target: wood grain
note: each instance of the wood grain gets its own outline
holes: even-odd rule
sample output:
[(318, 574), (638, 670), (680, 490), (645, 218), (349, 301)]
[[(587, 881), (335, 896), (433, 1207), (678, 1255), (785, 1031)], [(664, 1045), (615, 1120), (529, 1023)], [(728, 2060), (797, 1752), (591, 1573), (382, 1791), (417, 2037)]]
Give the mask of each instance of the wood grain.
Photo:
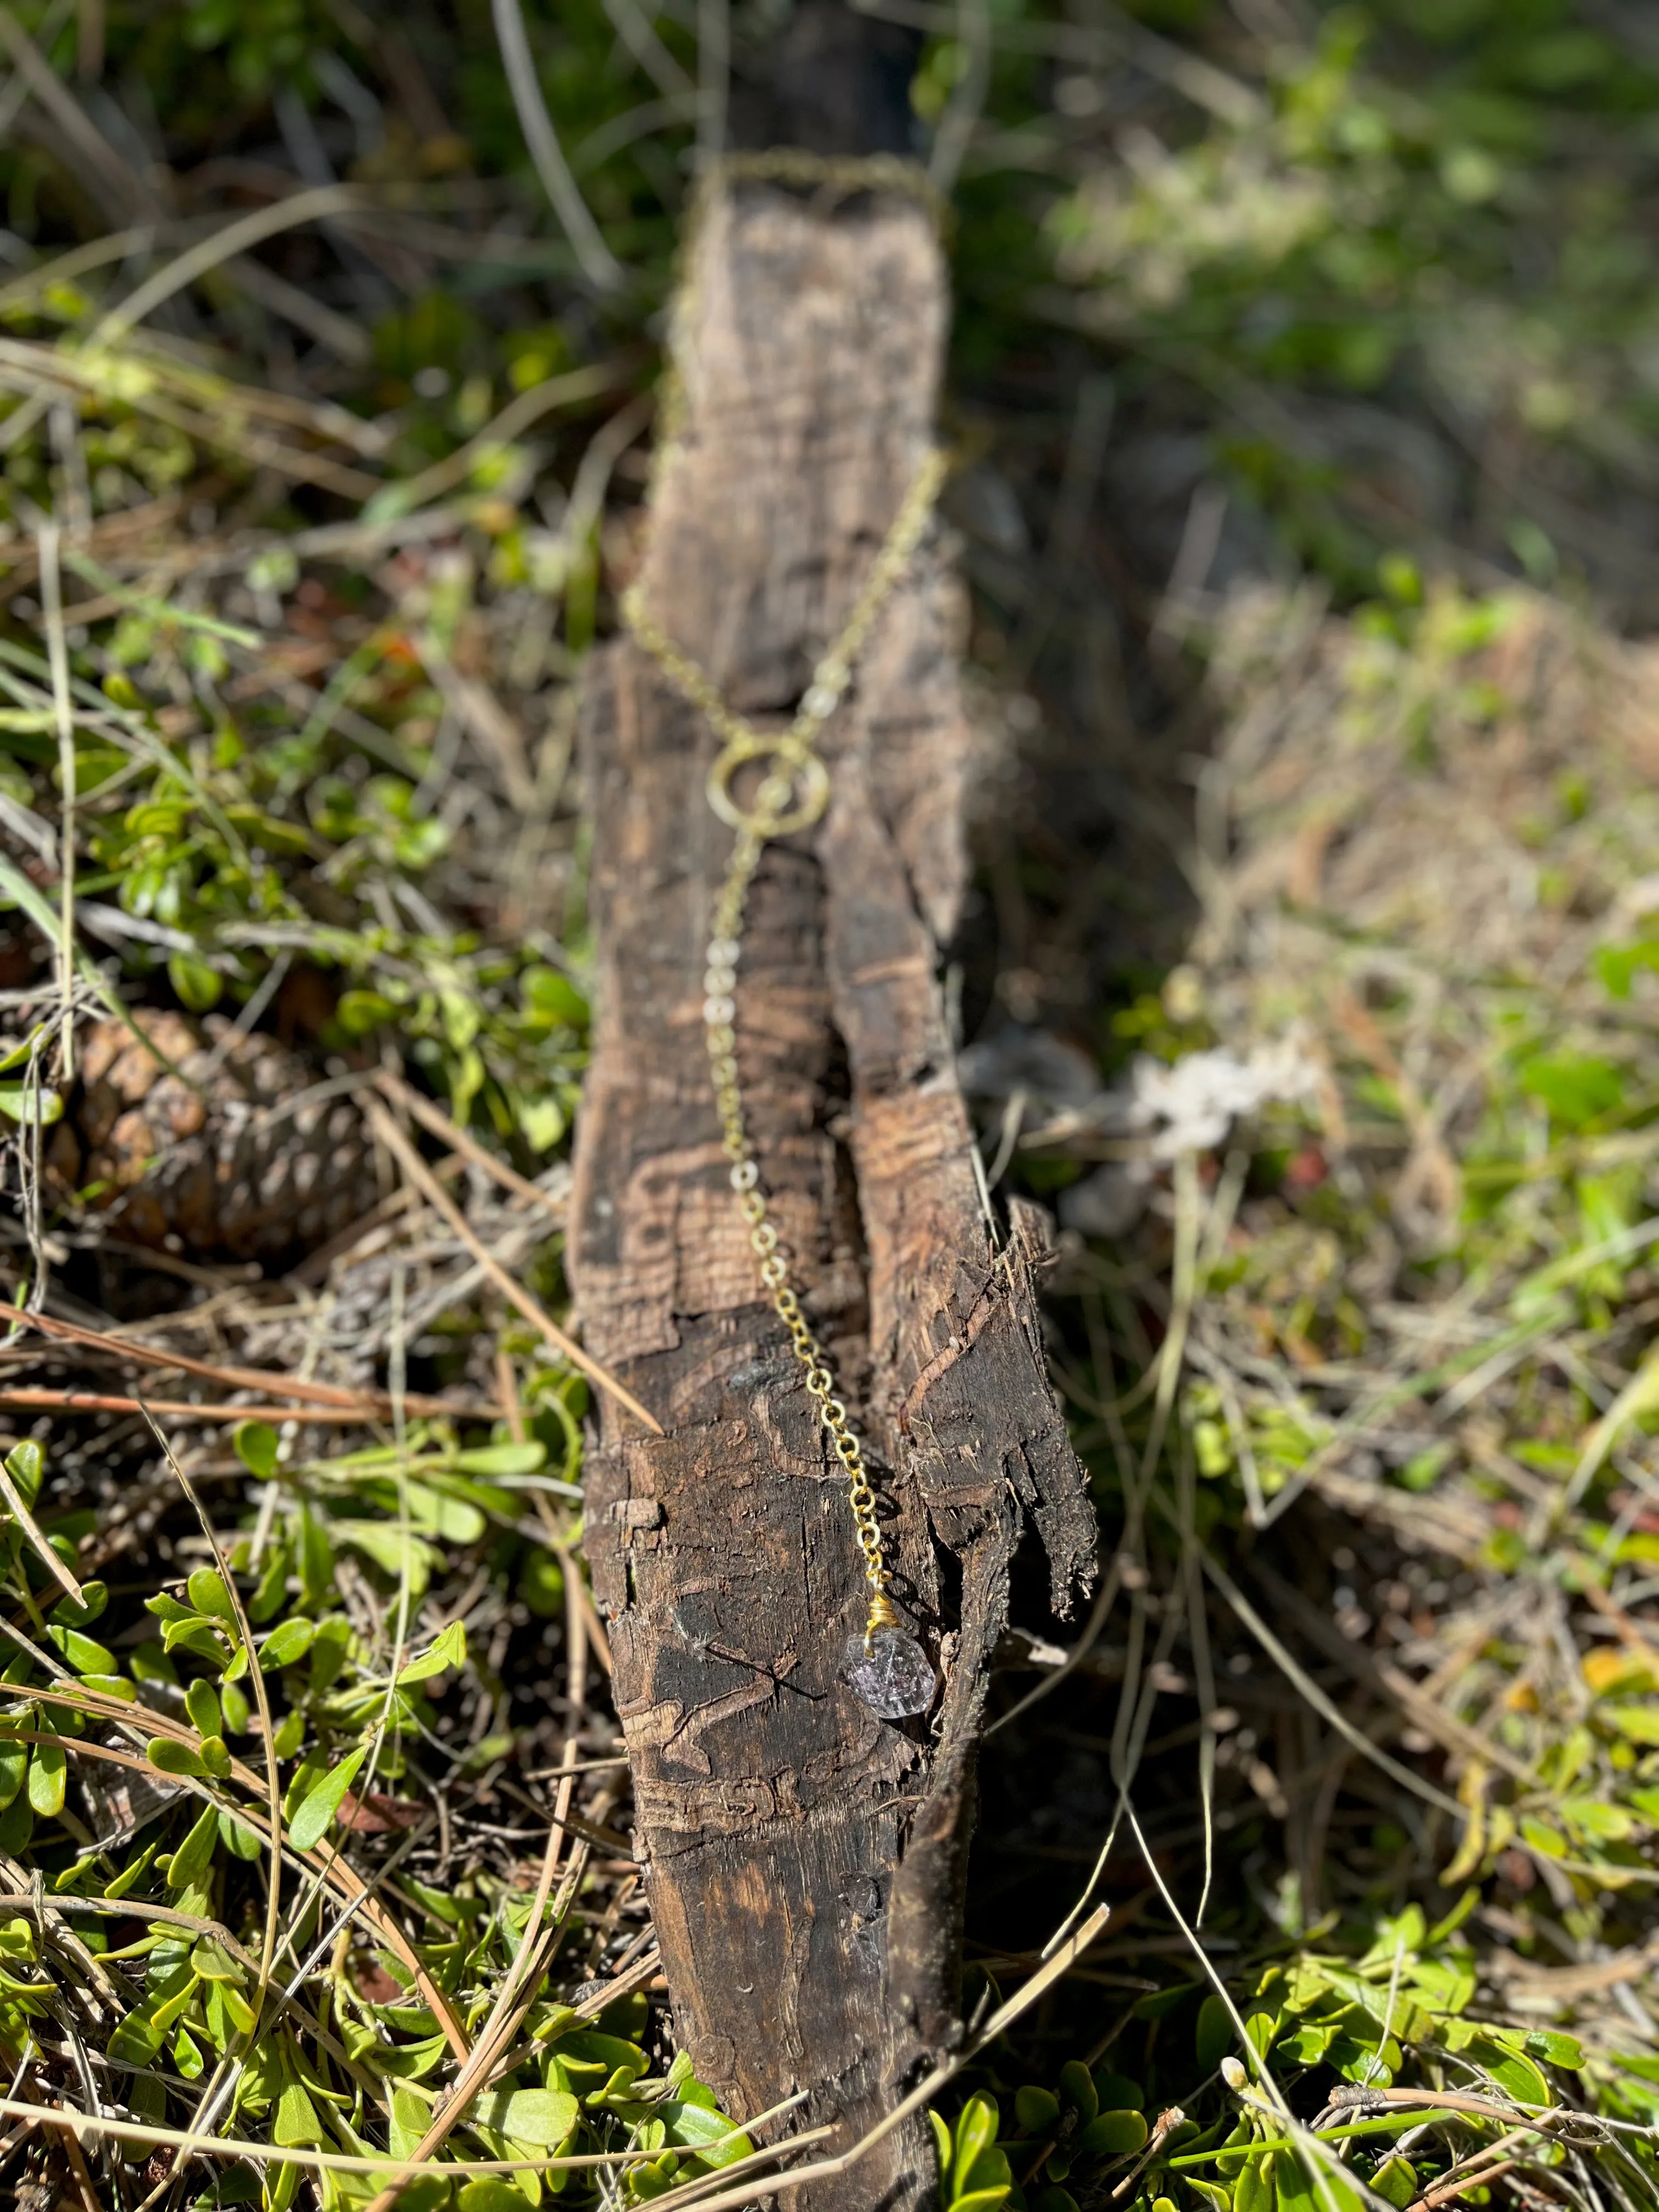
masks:
[[(1014, 1547), (1029, 1521), (1047, 1544), (1059, 1607), (1093, 1575), (1093, 1516), (1044, 1368), (1032, 1278), (1041, 1244), (1029, 1211), (999, 1231), (982, 1206), (938, 975), (964, 883), (961, 801), (970, 746), (956, 669), (959, 593), (936, 536), (883, 615), (848, 701), (825, 734), (834, 795), (817, 830), (768, 848), (753, 890), (738, 992), (738, 1061), (762, 1170), (804, 1299), (872, 1449), (901, 1598), (941, 1667), (945, 1687), (930, 1722), (882, 1723), (837, 1679), (844, 1640), (862, 1623), (862, 1587), (851, 1518), (781, 1328), (762, 1301), (721, 1160), (702, 1039), (701, 975), (708, 912), (731, 843), (702, 794), (714, 739), (630, 642), (602, 655), (585, 707), (601, 1009), (578, 1146), (569, 1260), (588, 1350), (623, 1376), (669, 1433), (650, 1437), (607, 1405), (588, 1478), (587, 1553), (614, 1650), (616, 1695), (634, 1770), (639, 1840), (682, 2047), (737, 2112), (751, 2113), (802, 2087), (843, 2148), (951, 2038), (975, 1743)], [(714, 201), (695, 246), (674, 332), (686, 409), (684, 457), (661, 485), (643, 583), (657, 617), (751, 718), (786, 720), (862, 580), (933, 428), (947, 318), (943, 259), (927, 216), (902, 196), (870, 195), (835, 206), (750, 182)], [(906, 2126), (850, 2174), (789, 2199), (816, 2212), (925, 2207), (937, 2194), (929, 2132)]]

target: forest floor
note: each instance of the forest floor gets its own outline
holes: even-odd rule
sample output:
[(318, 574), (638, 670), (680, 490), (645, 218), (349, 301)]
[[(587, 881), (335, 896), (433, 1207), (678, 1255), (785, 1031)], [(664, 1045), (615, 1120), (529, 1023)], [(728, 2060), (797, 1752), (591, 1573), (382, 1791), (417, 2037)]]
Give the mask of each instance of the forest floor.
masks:
[[(180, 90), (170, 169), (84, 70), (64, 10), (0, 15), (39, 124), (10, 175), (15, 217), (34, 191), (50, 210), (27, 263), (0, 283), (0, 1267), (19, 1317), (1, 1352), (0, 2180), (26, 2212), (262, 2200), (340, 2208), (431, 2136), (442, 2099), (489, 2075), (494, 2083), (404, 2201), (507, 2212), (544, 2192), (609, 2206), (696, 2187), (780, 2141), (787, 2116), (750, 2136), (674, 2057), (584, 1577), (580, 1457), (587, 1386), (567, 1335), (559, 1252), (589, 1009), (580, 774), (573, 755), (581, 664), (611, 620), (638, 536), (689, 52), (680, 26), (577, 162), (617, 248), (647, 272), (624, 303), (584, 295), (568, 252), (550, 244), (502, 118), (504, 94), (400, 37), (317, 29), (302, 97), (287, 63), (201, 13), (203, 61), (161, 52), (152, 84), (228, 71), (234, 127), (217, 139)], [(981, 1769), (965, 2002), (1018, 1990), (1060, 1922), (1103, 1899), (1108, 1936), (951, 2089), (945, 2203), (1049, 2212), (1355, 2212), (1505, 2198), (1529, 2212), (1659, 2194), (1659, 664), (1638, 629), (1650, 524), (1609, 509), (1607, 541), (1571, 568), (1588, 465), (1556, 454), (1482, 471), (1539, 486), (1539, 520), (1436, 508), (1412, 410), (1325, 400), (1263, 461), (1295, 376), (1209, 329), (1225, 379), (1146, 303), (1164, 301), (1159, 210), (1219, 260), (1237, 244), (1203, 229), (1230, 206), (1239, 222), (1258, 115), (1227, 119), (1241, 57), (1136, 30), (1127, 48), (1152, 85), (1206, 91), (1212, 135), (1161, 166), (1123, 124), (1131, 157), (1052, 223), (1057, 274), (997, 302), (989, 179), (1021, 87), (993, 85), (965, 179), (948, 505), (972, 601), (978, 885), (955, 969), (963, 1068), (992, 1182), (1042, 1197), (1060, 1224), (1048, 1292), (1054, 1370), (1106, 1534), (1100, 1599), (1085, 1624), (1048, 1619), (1036, 1571), (1018, 1589)], [(1307, 153), (1314, 111), (1394, 113), (1328, 41), (1273, 76), (1277, 205), (1306, 211), (1297, 161), (1352, 228), (1350, 155)], [(1089, 59), (1043, 29), (1045, 124), (1069, 161), (1092, 108)], [(1100, 351), (1138, 344), (1155, 382), (1176, 359), (1215, 410), (1202, 436)], [(947, 120), (974, 70), (949, 40), (930, 40), (917, 102)], [(1452, 203), (1480, 207), (1471, 141), (1435, 153)], [(154, 233), (117, 234), (108, 205), (154, 204)], [(22, 2109), (100, 2117), (92, 2133), (45, 2131)]]

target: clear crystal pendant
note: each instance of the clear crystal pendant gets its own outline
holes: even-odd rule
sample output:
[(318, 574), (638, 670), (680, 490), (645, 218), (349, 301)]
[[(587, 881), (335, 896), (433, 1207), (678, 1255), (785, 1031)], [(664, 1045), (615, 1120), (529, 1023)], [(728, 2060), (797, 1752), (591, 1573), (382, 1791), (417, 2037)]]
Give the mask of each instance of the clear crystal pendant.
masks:
[(894, 1719), (921, 1714), (931, 1705), (936, 1691), (935, 1674), (920, 1643), (901, 1627), (883, 1624), (868, 1632), (860, 1631), (848, 1638), (845, 1649), (842, 1676), (867, 1708), (883, 1718)]

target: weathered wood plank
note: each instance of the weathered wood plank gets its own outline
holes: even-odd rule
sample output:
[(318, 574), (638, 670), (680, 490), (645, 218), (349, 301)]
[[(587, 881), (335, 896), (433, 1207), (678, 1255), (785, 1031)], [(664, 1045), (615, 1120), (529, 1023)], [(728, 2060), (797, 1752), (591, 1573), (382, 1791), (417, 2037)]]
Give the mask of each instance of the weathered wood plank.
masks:
[[(601, 1008), (579, 1141), (570, 1259), (586, 1343), (654, 1409), (667, 1435), (629, 1434), (606, 1407), (589, 1478), (587, 1551), (614, 1644), (616, 1694), (634, 1768), (640, 1838), (679, 2035), (702, 2074), (746, 2114), (801, 2087), (850, 2142), (927, 2053), (951, 2038), (974, 1744), (1013, 1548), (1028, 1517), (1048, 1543), (1060, 1602), (1092, 1571), (1093, 1520), (1041, 1358), (1029, 1222), (1000, 1242), (981, 1202), (937, 973), (963, 889), (962, 794), (969, 749), (956, 672), (957, 589), (935, 539), (883, 615), (851, 695), (825, 736), (834, 797), (817, 829), (767, 851), (751, 897), (738, 1000), (739, 1065), (762, 1172), (807, 1308), (874, 1449), (899, 1595), (941, 1664), (945, 1687), (932, 1722), (878, 1722), (837, 1679), (844, 1639), (862, 1623), (863, 1585), (851, 1518), (782, 1330), (761, 1299), (720, 1152), (702, 1031), (702, 950), (731, 838), (705, 804), (712, 736), (631, 643), (605, 654), (586, 708)], [(786, 719), (854, 597), (933, 432), (946, 317), (944, 264), (927, 216), (902, 195), (866, 195), (836, 207), (751, 182), (715, 200), (697, 241), (675, 331), (685, 404), (684, 457), (662, 485), (643, 580), (652, 609), (743, 713)], [(935, 2192), (928, 2133), (901, 2129), (853, 2174), (811, 2194), (810, 2209), (926, 2206)]]

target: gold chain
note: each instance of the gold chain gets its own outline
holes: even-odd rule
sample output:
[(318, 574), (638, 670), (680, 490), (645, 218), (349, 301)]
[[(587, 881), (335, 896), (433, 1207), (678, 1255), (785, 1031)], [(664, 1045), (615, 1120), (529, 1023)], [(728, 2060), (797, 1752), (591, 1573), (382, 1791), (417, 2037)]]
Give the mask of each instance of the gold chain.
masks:
[[(931, 449), (917, 470), (849, 617), (828, 653), (816, 664), (809, 685), (787, 731), (764, 734), (726, 705), (707, 672), (672, 641), (647, 608), (637, 581), (623, 594), (622, 614), (629, 629), (686, 700), (701, 711), (724, 744), (706, 783), (709, 805), (731, 828), (750, 831), (762, 843), (808, 826), (822, 816), (829, 794), (828, 769), (815, 749), (823, 727), (840, 703), (877, 617), (914, 554), (948, 469), (945, 455)], [(763, 759), (773, 763), (748, 811), (739, 806), (731, 787), (739, 769)]]
[[(710, 806), (737, 833), (728, 869), (714, 901), (703, 981), (705, 1034), (724, 1155), (764, 1288), (805, 1373), (805, 1385), (848, 1481), (848, 1495), (869, 1590), (866, 1638), (898, 1620), (888, 1591), (890, 1577), (864, 1451), (822, 1344), (805, 1317), (760, 1179), (759, 1165), (747, 1127), (736, 1056), (736, 988), (748, 894), (765, 844), (818, 821), (828, 802), (830, 773), (817, 749), (823, 728), (846, 694), (875, 620), (915, 555), (947, 471), (945, 456), (930, 449), (913, 477), (850, 614), (826, 654), (813, 667), (811, 680), (787, 731), (765, 734), (727, 706), (708, 672), (670, 637), (649, 611), (637, 582), (623, 595), (622, 613), (628, 628), (684, 699), (702, 714), (722, 744), (705, 787)], [(915, 172), (891, 161), (822, 163), (793, 152), (762, 157), (733, 157), (726, 167), (738, 175), (771, 175), (792, 182), (830, 182), (849, 190), (886, 187), (915, 190)], [(739, 770), (752, 762), (767, 765), (749, 806), (739, 805), (732, 786)]]

